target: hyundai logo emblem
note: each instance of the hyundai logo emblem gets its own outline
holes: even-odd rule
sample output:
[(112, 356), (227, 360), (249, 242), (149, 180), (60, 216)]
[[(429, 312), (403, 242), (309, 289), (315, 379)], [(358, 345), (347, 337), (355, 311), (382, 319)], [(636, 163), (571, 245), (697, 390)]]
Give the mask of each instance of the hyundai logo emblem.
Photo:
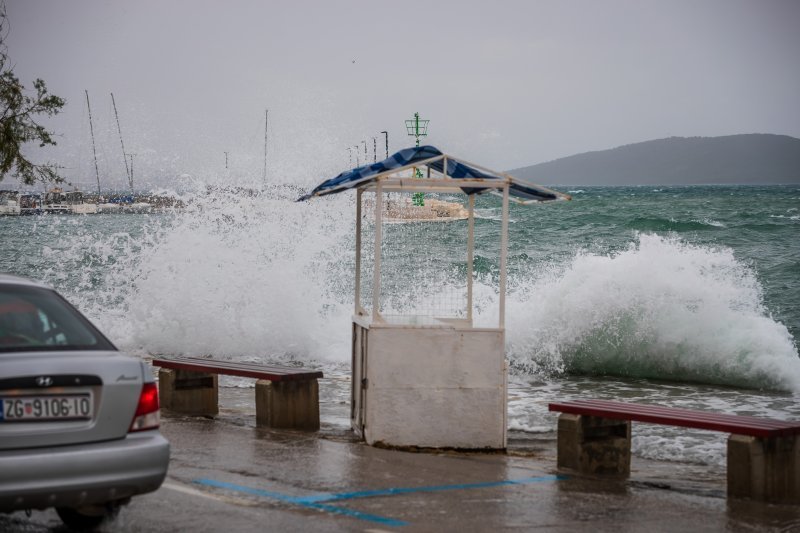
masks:
[(53, 380), (51, 377), (47, 376), (40, 376), (35, 379), (36, 384), (41, 387), (48, 387), (52, 385), (53, 384)]

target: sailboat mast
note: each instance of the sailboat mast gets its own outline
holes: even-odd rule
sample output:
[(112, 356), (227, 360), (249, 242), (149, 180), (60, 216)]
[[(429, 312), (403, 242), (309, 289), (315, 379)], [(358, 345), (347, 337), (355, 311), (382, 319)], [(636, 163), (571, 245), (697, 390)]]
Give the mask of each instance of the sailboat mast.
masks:
[(268, 136), (268, 108), (265, 112), (265, 131), (264, 154), (264, 164), (263, 177), (264, 185), (266, 185), (267, 164)]
[(127, 155), (130, 157), (130, 184), (132, 195), (133, 195), (134, 172), (134, 156), (137, 155), (132, 153)]
[(85, 90), (90, 127), (90, 131), (92, 140), (93, 153), (94, 157), (94, 164), (96, 172), (97, 187), (98, 197), (100, 194), (100, 188), (99, 171), (97, 162), (95, 142), (93, 131), (92, 119), (90, 106), (89, 101), (88, 90)]
[(111, 94), (112, 102), (115, 114), (123, 155), (123, 159), (125, 164), (126, 170), (126, 176), (128, 180), (131, 191), (133, 194), (133, 184), (131, 172), (128, 165), (127, 156), (124, 147), (118, 115), (114, 97), (113, 92)]

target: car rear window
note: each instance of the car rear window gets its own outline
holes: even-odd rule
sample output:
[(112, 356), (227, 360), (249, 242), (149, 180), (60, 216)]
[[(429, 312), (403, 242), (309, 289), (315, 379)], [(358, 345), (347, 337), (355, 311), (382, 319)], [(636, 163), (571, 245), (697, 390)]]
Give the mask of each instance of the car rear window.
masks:
[(84, 317), (55, 291), (43, 288), (17, 285), (0, 285), (0, 352), (55, 350), (115, 350), (114, 346)]

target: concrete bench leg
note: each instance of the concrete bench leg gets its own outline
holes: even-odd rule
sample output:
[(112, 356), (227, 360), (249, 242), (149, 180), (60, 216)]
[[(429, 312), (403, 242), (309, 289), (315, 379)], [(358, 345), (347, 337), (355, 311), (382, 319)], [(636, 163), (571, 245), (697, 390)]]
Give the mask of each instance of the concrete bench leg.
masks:
[(186, 414), (209, 416), (214, 416), (218, 414), (218, 375), (212, 374), (161, 368), (159, 372), (159, 393), (160, 405), (164, 409)]
[(728, 440), (727, 463), (727, 485), (729, 497), (748, 498), (773, 503), (783, 503), (800, 504), (800, 439), (796, 436), (766, 438), (738, 435), (730, 435)]
[(260, 379), (256, 383), (256, 413), (257, 425), (273, 428), (296, 429), (315, 431), (319, 429), (320, 424), (318, 388), (317, 379), (306, 380), (275, 382)]
[(566, 469), (585, 474), (607, 474), (625, 476), (630, 475), (630, 460), (631, 426), (630, 421), (604, 418), (564, 413), (560, 415), (558, 423), (558, 435), (557, 464), (559, 469)]

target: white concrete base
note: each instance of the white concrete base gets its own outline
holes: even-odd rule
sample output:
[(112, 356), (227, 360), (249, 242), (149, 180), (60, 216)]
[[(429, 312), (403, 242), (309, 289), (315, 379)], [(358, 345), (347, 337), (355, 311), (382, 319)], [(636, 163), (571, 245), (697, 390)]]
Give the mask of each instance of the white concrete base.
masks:
[(370, 323), (360, 317), (354, 322), (353, 349), (353, 389), (351, 419), (352, 426), (370, 445), (472, 449), (505, 449), (507, 442), (507, 371), (504, 356), (504, 331), (496, 328), (461, 328), (456, 324), (442, 323), (421, 325)]

